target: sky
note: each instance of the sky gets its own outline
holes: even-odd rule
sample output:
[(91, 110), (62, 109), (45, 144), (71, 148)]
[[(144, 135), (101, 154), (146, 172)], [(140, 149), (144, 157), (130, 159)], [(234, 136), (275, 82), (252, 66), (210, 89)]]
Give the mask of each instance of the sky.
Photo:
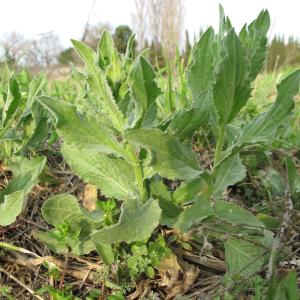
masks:
[[(71, 38), (79, 39), (82, 35), (82, 33), (92, 6), (93, 0), (0, 0), (1, 6), (0, 29), (0, 38), (9, 32), (16, 31), (24, 35), (29, 38), (37, 38), (45, 33), (52, 32), (59, 35), (64, 46), (69, 46)], [(234, 25), (239, 29), (246, 22), (248, 23), (255, 18), (262, 9), (267, 8), (270, 13), (272, 23), (270, 33), (271, 36), (275, 34), (283, 34), (286, 36), (292, 35), (300, 39), (300, 0), (199, 0), (184, 0), (185, 4), (185, 16), (184, 27), (188, 30), (191, 35), (198, 32), (200, 27), (205, 27), (211, 25), (217, 28), (218, 20), (218, 6), (220, 2)], [(91, 14), (90, 23), (95, 24), (101, 22), (110, 24), (114, 27), (121, 24), (127, 24), (132, 25), (132, 13), (134, 10), (134, 0), (96, 0), (94, 8)]]

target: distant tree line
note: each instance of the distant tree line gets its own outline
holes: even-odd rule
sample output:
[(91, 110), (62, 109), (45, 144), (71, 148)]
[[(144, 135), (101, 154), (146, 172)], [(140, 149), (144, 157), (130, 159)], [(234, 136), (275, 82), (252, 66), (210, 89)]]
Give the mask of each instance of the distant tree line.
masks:
[[(138, 52), (148, 48), (149, 54), (149, 59), (154, 66), (162, 68), (167, 65), (173, 64), (176, 58), (182, 60), (184, 64), (187, 64), (195, 41), (202, 35), (203, 31), (201, 28), (197, 35), (191, 40), (188, 31), (183, 32), (184, 20), (184, 9), (183, 0), (135, 0), (135, 11), (132, 13), (133, 29), (126, 25), (117, 26), (114, 30), (108, 23), (101, 23), (94, 25), (87, 23), (81, 40), (86, 43), (92, 48), (96, 50), (99, 39), (104, 30), (111, 32), (116, 47), (121, 53), (125, 53), (127, 42), (131, 35), (135, 33), (134, 51)], [(64, 49), (58, 35), (50, 32), (41, 35), (34, 39), (26, 39), (23, 35), (13, 32), (4, 37), (0, 42), (3, 49), (2, 61), (14, 67), (26, 66), (30, 71), (38, 70), (64, 65), (69, 65), (70, 62), (80, 63), (80, 62), (73, 48)], [(272, 72), (285, 65), (300, 65), (300, 42), (292, 37), (285, 41), (284, 37), (275, 35), (269, 42), (268, 57), (265, 66), (265, 71)]]
[(275, 35), (269, 44), (268, 52), (268, 56), (266, 64), (266, 70), (269, 72), (277, 71), (276, 70), (284, 65), (288, 65), (293, 66), (300, 65), (300, 41), (292, 37), (288, 38), (287, 42), (285, 42), (284, 36)]

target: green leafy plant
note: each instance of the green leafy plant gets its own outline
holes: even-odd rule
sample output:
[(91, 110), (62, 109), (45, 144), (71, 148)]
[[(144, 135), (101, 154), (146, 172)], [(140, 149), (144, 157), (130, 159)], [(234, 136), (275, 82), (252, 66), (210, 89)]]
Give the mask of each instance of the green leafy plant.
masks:
[(19, 159), (18, 163), (15, 163), (14, 168), (15, 172), (14, 173), (15, 177), (10, 181), (4, 190), (0, 192), (0, 225), (5, 226), (10, 224), (14, 222), (16, 218), (22, 211), (23, 207), (26, 203), (24, 203), (24, 199), (35, 185), (39, 182), (38, 177), (41, 173), (45, 165), (46, 159), (45, 157), (38, 157), (30, 160), (23, 158)]
[(11, 224), (21, 212), (26, 203), (24, 199), (38, 181), (38, 177), (41, 173), (45, 165), (46, 160), (45, 157), (37, 157), (28, 159), (22, 155), (32, 152), (34, 153), (42, 142), (47, 138), (48, 132), (48, 119), (45, 112), (41, 111), (40, 105), (35, 102), (35, 97), (40, 94), (46, 82), (43, 77), (30, 81), (28, 74), (24, 71), (17, 75), (13, 74), (5, 67), (1, 72), (0, 91), (0, 155), (2, 167), (5, 172), (9, 170), (13, 172), (13, 179), (9, 181), (5, 189), (0, 192), (0, 225), (5, 226)]
[[(148, 61), (146, 51), (134, 58), (131, 50), (133, 42), (130, 38), (125, 55), (118, 53), (109, 34), (103, 33), (96, 52), (80, 41), (72, 41), (75, 49), (84, 64), (83, 73), (73, 66), (73, 74), (78, 90), (78, 97), (71, 103), (44, 96), (38, 98), (38, 102), (53, 115), (56, 121), (56, 129), (63, 142), (61, 150), (64, 158), (74, 172), (86, 182), (96, 185), (108, 199), (117, 199), (121, 205), (119, 220), (111, 225), (102, 221), (102, 216), (97, 218), (96, 225), (87, 225), (86, 215), (73, 196), (60, 195), (50, 198), (43, 207), (43, 215), (47, 222), (55, 226), (56, 239), (64, 240), (64, 245), (76, 249), (82, 236), (91, 247), (86, 249), (84, 253), (95, 248), (106, 262), (112, 264), (111, 245), (123, 242), (132, 243), (148, 239), (159, 224), (175, 228), (182, 233), (187, 232), (193, 227), (201, 226), (209, 237), (223, 242), (229, 274), (236, 277), (253, 275), (264, 265), (273, 241), (272, 234), (255, 215), (233, 203), (224, 201), (222, 194), (230, 186), (244, 179), (246, 172), (241, 157), (245, 150), (272, 142), (280, 125), (287, 119), (294, 107), (293, 97), (298, 93), (300, 76), (299, 70), (291, 74), (277, 85), (277, 98), (266, 111), (252, 119), (245, 125), (235, 121), (251, 96), (252, 84), (264, 64), (267, 46), (267, 34), (270, 24), (268, 11), (262, 11), (253, 22), (243, 27), (238, 35), (221, 8), (220, 13), (220, 27), (217, 35), (210, 26), (196, 44), (188, 70), (182, 76), (182, 84), (187, 83), (184, 101), (170, 109), (170, 102), (174, 104), (170, 73), (165, 91), (157, 84), (158, 76)], [(192, 150), (192, 139), (196, 132), (204, 126), (209, 127), (216, 141), (212, 165), (210, 169), (200, 165), (196, 155)], [(49, 245), (49, 233), (40, 233), (39, 237)], [(179, 182), (175, 191), (166, 182)], [(138, 268), (139, 258), (131, 262), (134, 268)], [(73, 202), (62, 212), (62, 203)], [(70, 242), (75, 234), (78, 244)], [(61, 252), (61, 248), (52, 247), (53, 250)], [(294, 178), (294, 173), (290, 170), (290, 178)], [(161, 95), (170, 100), (162, 101)], [(56, 218), (61, 212), (63, 217)], [(66, 220), (63, 227), (58, 227)], [(54, 218), (49, 217), (50, 211)]]
[(1, 299), (2, 297), (6, 297), (4, 298), (8, 300), (13, 300), (15, 299), (11, 293), (12, 289), (11, 287), (4, 285), (0, 285), (0, 295)]
[(126, 265), (129, 271), (129, 275), (134, 279), (143, 274), (150, 278), (153, 278), (155, 274), (155, 268), (159, 268), (161, 261), (167, 257), (171, 254), (171, 250), (167, 247), (164, 239), (160, 234), (157, 239), (154, 241), (149, 242), (149, 245), (143, 242), (136, 242), (131, 245), (131, 256), (127, 260)]

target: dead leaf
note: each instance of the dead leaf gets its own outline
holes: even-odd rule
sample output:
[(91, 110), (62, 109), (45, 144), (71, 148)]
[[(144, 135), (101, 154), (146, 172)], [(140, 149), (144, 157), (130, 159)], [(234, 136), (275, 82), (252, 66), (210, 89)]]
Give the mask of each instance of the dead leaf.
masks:
[(178, 262), (177, 257), (176, 255), (172, 253), (169, 257), (165, 258), (161, 263), (159, 270), (159, 272), (161, 276), (161, 286), (165, 286), (169, 288), (173, 286), (178, 282), (178, 278), (183, 274), (183, 270)]
[(183, 262), (179, 263), (176, 255), (172, 254), (171, 256), (162, 261), (159, 271), (161, 278), (160, 286), (165, 287), (166, 294), (165, 299), (172, 299), (177, 295), (186, 293), (195, 282), (199, 274), (199, 270), (196, 266)]
[(82, 203), (83, 207), (89, 211), (93, 211), (96, 209), (97, 193), (97, 189), (95, 185), (87, 184), (85, 187), (84, 195)]

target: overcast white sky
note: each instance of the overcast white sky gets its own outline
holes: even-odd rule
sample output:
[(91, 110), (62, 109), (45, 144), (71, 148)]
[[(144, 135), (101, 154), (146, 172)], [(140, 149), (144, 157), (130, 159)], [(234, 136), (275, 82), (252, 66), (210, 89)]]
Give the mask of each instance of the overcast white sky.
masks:
[[(37, 37), (41, 34), (52, 31), (59, 35), (64, 45), (69, 45), (70, 38), (80, 38), (90, 10), (93, 0), (1, 0), (0, 33), (0, 37), (9, 32), (16, 31), (23, 34), (28, 37)], [(189, 0), (185, 0), (185, 26), (191, 34), (198, 31), (200, 26), (205, 27), (209, 25), (217, 26), (218, 20), (218, 4), (221, 2), (234, 25), (239, 28), (244, 22), (249, 22), (258, 14), (261, 9), (266, 8), (270, 11), (272, 22), (271, 34), (278, 34), (293, 35), (300, 39), (300, 0)], [(131, 14), (134, 9), (134, 0), (96, 0), (96, 2), (91, 19), (91, 23), (107, 22), (114, 26), (121, 24), (127, 24), (132, 25), (132, 21)]]

